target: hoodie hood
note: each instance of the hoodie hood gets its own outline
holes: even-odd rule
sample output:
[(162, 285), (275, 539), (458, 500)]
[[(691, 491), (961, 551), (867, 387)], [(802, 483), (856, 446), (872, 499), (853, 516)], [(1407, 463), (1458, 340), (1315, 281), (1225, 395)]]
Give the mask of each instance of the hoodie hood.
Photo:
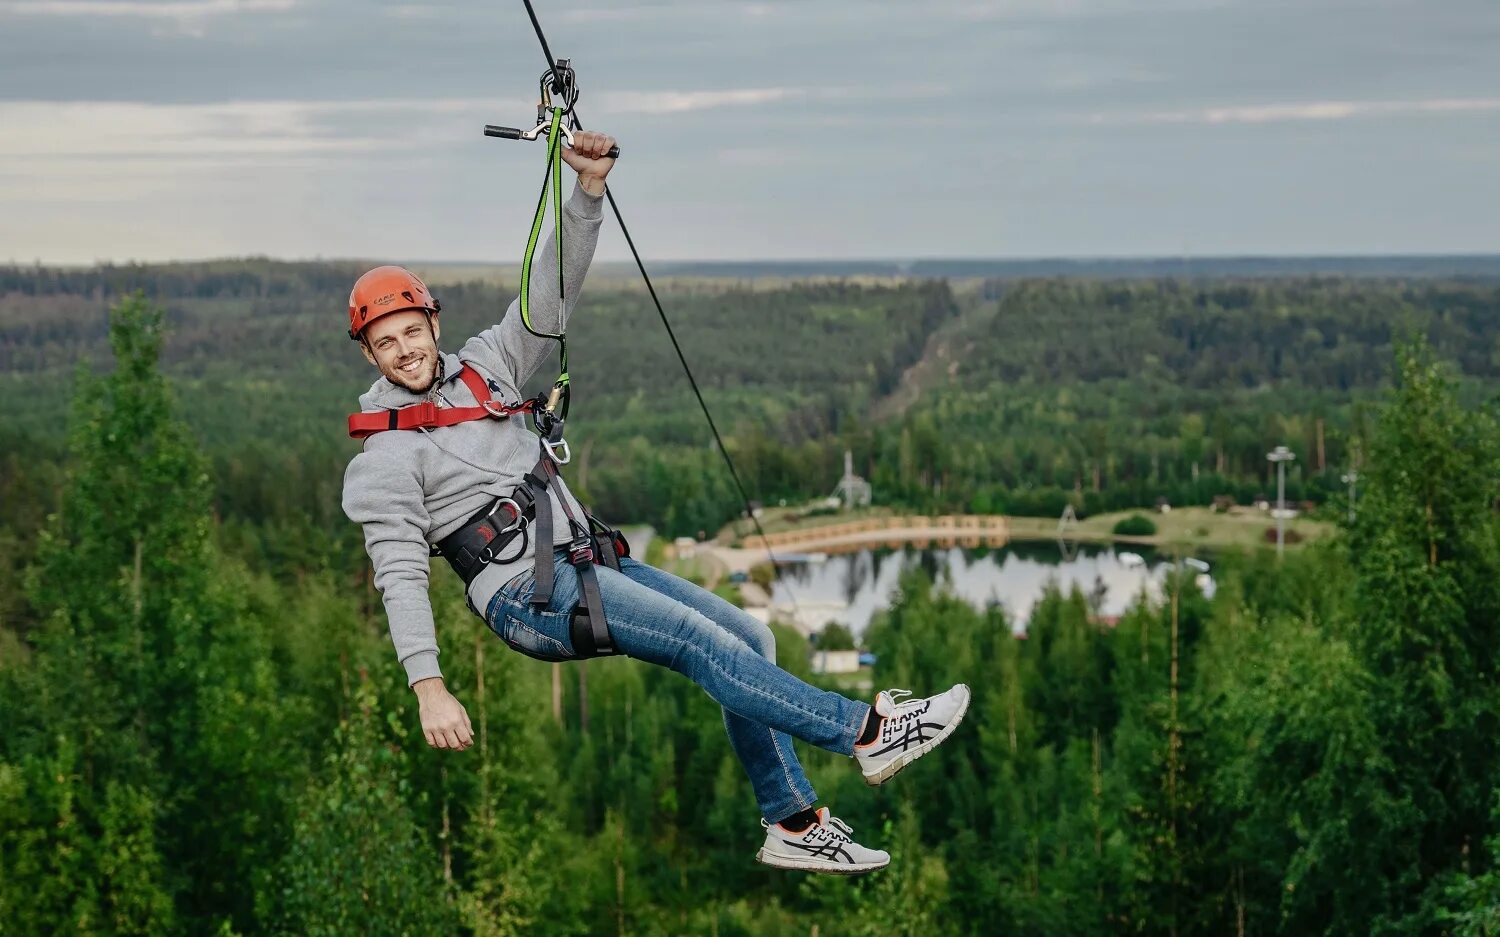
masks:
[[(394, 383), (383, 375), (372, 384), (368, 391), (360, 396), (359, 403), (361, 411), (370, 411), (382, 409), (396, 409), (426, 400), (429, 394), (416, 394), (402, 386)], [(434, 387), (445, 386), (457, 380), (462, 364), (456, 354), (439, 352), (441, 365), (440, 376)]]

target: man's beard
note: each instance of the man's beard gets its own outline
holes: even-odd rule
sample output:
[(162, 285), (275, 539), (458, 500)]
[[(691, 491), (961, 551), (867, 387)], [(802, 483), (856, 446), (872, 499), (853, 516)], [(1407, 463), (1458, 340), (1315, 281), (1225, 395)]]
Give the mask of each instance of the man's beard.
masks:
[(432, 363), (426, 365), (423, 369), (427, 374), (414, 380), (398, 368), (394, 367), (386, 375), (387, 379), (413, 393), (419, 395), (428, 393), (438, 381), (442, 365), (440, 355), (435, 350), (432, 354)]

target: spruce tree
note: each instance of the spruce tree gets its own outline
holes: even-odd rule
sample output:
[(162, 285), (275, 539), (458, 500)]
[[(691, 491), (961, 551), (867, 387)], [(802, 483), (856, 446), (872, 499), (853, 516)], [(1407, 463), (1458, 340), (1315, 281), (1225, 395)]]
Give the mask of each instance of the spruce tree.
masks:
[[(121, 933), (208, 929), (229, 921), (250, 924), (253, 871), (279, 849), (277, 768), (285, 762), (278, 695), (261, 626), (236, 597), (244, 579), (220, 563), (212, 541), (211, 487), (205, 460), (174, 413), (171, 388), (157, 367), (164, 334), (163, 313), (137, 294), (120, 301), (109, 316), (114, 369), (102, 377), (80, 371), (60, 507), (42, 532), (28, 580), (28, 598), (41, 623), (31, 633), (31, 666), (7, 672), (4, 698), (17, 717), (3, 744), (4, 758), (19, 765), (30, 793), (31, 821), (11, 834), (57, 852), (70, 901), (51, 905), (55, 928)], [(19, 900), (42, 900), (58, 883), (23, 890)]]

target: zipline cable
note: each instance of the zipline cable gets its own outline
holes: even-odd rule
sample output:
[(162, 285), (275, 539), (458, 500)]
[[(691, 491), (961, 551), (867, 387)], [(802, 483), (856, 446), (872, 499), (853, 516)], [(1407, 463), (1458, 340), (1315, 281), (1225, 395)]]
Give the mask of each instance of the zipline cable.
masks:
[[(610, 188), (606, 182), (605, 194), (677, 356), (703, 413), (749, 518), (758, 534), (774, 570), (778, 564), (748, 495), (669, 321), (663, 307)], [(523, 0), (528, 15), (550, 69), (557, 63), (551, 51), (531, 1)], [(568, 112), (574, 129), (583, 129), (576, 111), (569, 102)], [(799, 621), (802, 615), (791, 590), (787, 587), (786, 591)]]

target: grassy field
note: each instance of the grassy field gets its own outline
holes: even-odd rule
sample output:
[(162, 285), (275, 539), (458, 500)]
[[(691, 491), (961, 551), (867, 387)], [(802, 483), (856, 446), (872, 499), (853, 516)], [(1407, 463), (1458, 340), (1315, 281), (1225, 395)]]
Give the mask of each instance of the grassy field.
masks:
[[(760, 528), (768, 535), (786, 531), (808, 529), (845, 523), (849, 521), (891, 516), (898, 513), (887, 507), (879, 506), (844, 512), (821, 514), (805, 518), (799, 517), (797, 507), (766, 507), (759, 516)], [(752, 523), (742, 517), (722, 528), (717, 539), (722, 543), (726, 544), (757, 533)]]
[[(1274, 528), (1275, 522), (1267, 512), (1239, 506), (1224, 514), (1205, 507), (1181, 507), (1164, 515), (1147, 508), (1102, 514), (1083, 519), (1071, 528), (1070, 539), (1092, 542), (1129, 542), (1157, 545), (1176, 544), (1209, 547), (1250, 547), (1275, 543), (1266, 539), (1266, 531)], [(768, 509), (761, 518), (762, 527), (769, 534), (796, 529), (806, 529), (842, 523), (861, 518), (894, 514), (889, 508), (874, 508), (858, 512), (824, 515), (798, 520), (790, 509)], [(1058, 534), (1058, 521), (1052, 518), (1010, 517), (1008, 521), (1012, 540), (1054, 540)], [(1297, 537), (1306, 542), (1331, 534), (1335, 529), (1334, 524), (1298, 517), (1287, 522), (1288, 546), (1296, 546), (1291, 541)], [(1112, 530), (1118, 521), (1134, 514), (1148, 516), (1157, 527), (1157, 534), (1147, 537), (1116, 537)], [(720, 541), (725, 543), (754, 532), (748, 522), (742, 520), (721, 530)]]
[[(1275, 521), (1268, 513), (1252, 508), (1236, 508), (1224, 514), (1205, 507), (1182, 507), (1161, 515), (1147, 510), (1101, 514), (1083, 519), (1072, 528), (1069, 537), (1074, 540), (1131, 542), (1158, 545), (1178, 544), (1211, 547), (1252, 547), (1275, 542), (1266, 538), (1266, 530), (1274, 529)], [(1058, 532), (1058, 523), (1054, 519), (1013, 517), (1009, 519), (1012, 539), (1056, 539)], [(1288, 540), (1292, 540), (1291, 532), (1306, 542), (1331, 534), (1336, 529), (1333, 524), (1298, 517), (1287, 522)], [(1118, 537), (1112, 534), (1115, 523), (1133, 514), (1148, 516), (1157, 528), (1157, 534), (1147, 537)]]

